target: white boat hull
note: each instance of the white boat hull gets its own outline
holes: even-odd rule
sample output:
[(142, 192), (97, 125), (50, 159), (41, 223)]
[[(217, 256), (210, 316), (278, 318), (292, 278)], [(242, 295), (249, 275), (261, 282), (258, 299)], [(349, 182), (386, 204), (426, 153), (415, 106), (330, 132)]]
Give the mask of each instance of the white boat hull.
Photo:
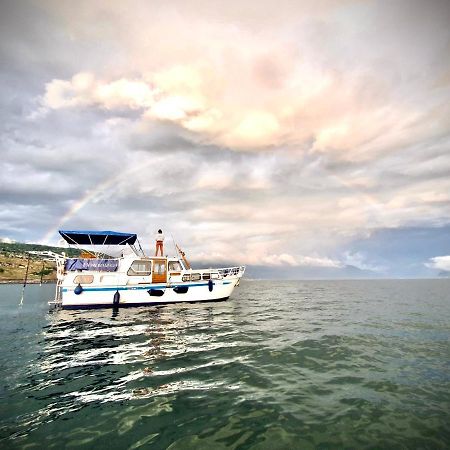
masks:
[[(145, 256), (141, 247), (140, 252), (130, 246), (122, 251), (122, 255), (117, 258), (103, 254), (82, 251), (79, 257), (72, 258), (51, 252), (31, 252), (46, 258), (55, 259), (57, 271), (57, 282), (54, 302), (50, 304), (65, 309), (76, 309), (139, 306), (166, 303), (217, 301), (229, 298), (245, 272), (245, 266), (238, 266), (222, 268), (193, 269), (186, 259), (184, 253), (179, 250), (181, 257), (156, 256), (152, 257)], [(109, 231), (93, 232), (61, 231), (61, 235), (67, 240), (80, 244), (87, 244), (86, 238), (91, 245), (107, 245), (107, 240), (111, 239), (110, 245), (122, 245), (126, 240), (133, 239), (133, 245), (137, 235)]]
[[(236, 277), (230, 277), (219, 280), (214, 280), (211, 287), (210, 283), (204, 281), (183, 283), (163, 284), (144, 284), (124, 286), (99, 286), (91, 285), (82, 289), (81, 293), (76, 294), (75, 287), (62, 287), (61, 303), (62, 309), (79, 309), (117, 307), (140, 306), (158, 304), (185, 302), (218, 301), (226, 300), (232, 293), (236, 285), (240, 279)], [(187, 292), (182, 292), (178, 293), (173, 289), (177, 287), (181, 291), (187, 288)]]

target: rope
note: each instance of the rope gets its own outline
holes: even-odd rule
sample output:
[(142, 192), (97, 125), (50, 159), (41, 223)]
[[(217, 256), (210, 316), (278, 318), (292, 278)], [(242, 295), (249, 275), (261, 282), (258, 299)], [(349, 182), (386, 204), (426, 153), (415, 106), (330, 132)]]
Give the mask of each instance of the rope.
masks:
[(43, 261), (42, 266), (41, 272), (40, 283), (40, 287), (42, 284), (44, 273), (44, 264), (45, 264)]
[(30, 263), (31, 255), (29, 255), (28, 258), (26, 270), (24, 281), (22, 289), (22, 293), (20, 302), (20, 306), (24, 305), (23, 304), (25, 287), (26, 287), (28, 274), (29, 268)]

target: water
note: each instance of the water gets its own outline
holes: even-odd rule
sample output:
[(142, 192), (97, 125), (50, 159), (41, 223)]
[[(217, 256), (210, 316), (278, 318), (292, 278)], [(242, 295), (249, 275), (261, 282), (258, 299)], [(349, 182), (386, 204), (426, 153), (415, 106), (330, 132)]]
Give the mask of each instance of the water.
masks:
[(28, 286), (23, 307), (18, 308), (21, 286), (0, 286), (0, 393), (0, 447), (15, 449), (93, 448), (98, 449), (218, 449), (450, 448), (450, 280), (391, 281), (335, 281), (271, 282), (243, 281), (231, 300), (221, 303), (177, 305), (119, 310), (117, 315), (110, 310), (48, 312), (46, 301), (53, 296), (53, 286)]

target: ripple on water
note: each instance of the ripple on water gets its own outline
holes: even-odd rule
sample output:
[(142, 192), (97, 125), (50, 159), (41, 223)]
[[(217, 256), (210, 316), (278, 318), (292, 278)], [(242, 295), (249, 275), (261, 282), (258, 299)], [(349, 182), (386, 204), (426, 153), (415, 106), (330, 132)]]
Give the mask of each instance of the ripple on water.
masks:
[[(33, 286), (34, 296), (20, 313), (12, 301), (2, 323), (7, 351), (1, 354), (5, 385), (1, 409), (0, 442), (11, 448), (54, 448), (86, 446), (90, 448), (253, 448), (320, 448), (403, 447), (446, 448), (450, 442), (448, 423), (450, 397), (448, 328), (449, 306), (441, 291), (450, 287), (448, 283), (410, 285), (404, 282), (244, 282), (232, 301), (214, 304), (173, 305), (165, 307), (125, 309), (113, 314), (109, 310), (48, 313), (42, 307), (42, 291)], [(424, 293), (433, 305), (423, 306)]]

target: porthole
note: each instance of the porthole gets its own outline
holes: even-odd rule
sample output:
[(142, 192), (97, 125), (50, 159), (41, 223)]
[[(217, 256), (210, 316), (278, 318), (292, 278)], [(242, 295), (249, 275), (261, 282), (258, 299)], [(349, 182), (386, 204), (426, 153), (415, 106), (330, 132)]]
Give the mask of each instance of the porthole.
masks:
[(78, 275), (74, 278), (73, 283), (76, 284), (92, 284), (94, 279), (94, 276), (92, 275)]

